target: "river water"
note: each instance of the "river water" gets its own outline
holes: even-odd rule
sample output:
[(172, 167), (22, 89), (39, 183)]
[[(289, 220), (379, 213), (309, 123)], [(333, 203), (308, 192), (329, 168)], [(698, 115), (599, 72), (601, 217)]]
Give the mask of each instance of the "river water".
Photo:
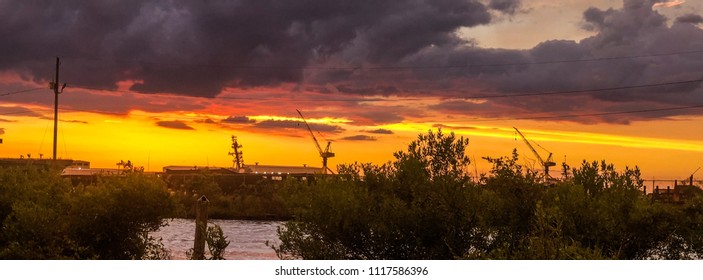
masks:
[[(267, 240), (271, 244), (279, 244), (280, 241), (277, 236), (277, 228), (283, 224), (282, 222), (272, 221), (221, 220), (209, 220), (209, 223), (213, 223), (219, 225), (230, 243), (225, 252), (225, 259), (230, 260), (257, 260), (278, 259), (273, 249), (266, 245)], [(156, 238), (162, 238), (162, 242), (171, 253), (172, 259), (186, 259), (186, 252), (193, 247), (195, 228), (195, 221), (187, 219), (174, 219), (169, 221), (169, 225), (150, 235)]]

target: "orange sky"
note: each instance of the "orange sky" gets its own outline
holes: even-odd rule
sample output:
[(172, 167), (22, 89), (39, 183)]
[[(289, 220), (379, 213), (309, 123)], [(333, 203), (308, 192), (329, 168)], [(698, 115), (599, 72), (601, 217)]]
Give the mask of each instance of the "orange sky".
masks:
[[(177, 7), (159, 7), (164, 3), (130, 3), (123, 14), (105, 5), (106, 17), (70, 17), (87, 11), (81, 6), (19, 7), (14, 17), (0, 17), (10, 44), (0, 62), (0, 157), (52, 156), (53, 93), (45, 85), (54, 78), (54, 57), (45, 55), (55, 32), (73, 39), (56, 46), (62, 57), (62, 79), (69, 84), (60, 98), (58, 157), (89, 160), (93, 167), (114, 168), (121, 159), (155, 172), (167, 165), (231, 166), (230, 135), (236, 135), (244, 148), (245, 164), (302, 165), (321, 166), (321, 160), (310, 136), (295, 111), (299, 108), (318, 133), (322, 147), (328, 138), (337, 157), (330, 159), (330, 165), (356, 162), (384, 163), (420, 134), (439, 127), (470, 139), (468, 152), (480, 174), (491, 169), (482, 157), (508, 156), (515, 147), (526, 166), (538, 166), (535, 156), (514, 131), (513, 126), (551, 152), (557, 165), (552, 174), (556, 176), (563, 161), (575, 167), (583, 160), (606, 160), (621, 168), (638, 165), (646, 179), (683, 179), (703, 164), (703, 90), (701, 78), (703, 62), (703, 9), (699, 1), (600, 0), (538, 1), (501, 1), (513, 6), (492, 7), (487, 0), (466, 8), (466, 1), (448, 1), (467, 14), (448, 14), (434, 3), (367, 5), (345, 14), (350, 8), (323, 1), (318, 6), (329, 13), (287, 7), (243, 10), (190, 2)], [(49, 14), (61, 18), (51, 30), (41, 23), (41, 16)], [(277, 10), (279, 21), (261, 15)], [(250, 15), (243, 24), (237, 18)], [(543, 158), (548, 153), (537, 147)]]
[[(230, 150), (230, 135), (236, 135), (244, 146), (245, 164), (303, 165), (320, 166), (320, 159), (310, 136), (301, 124), (300, 129), (261, 130), (234, 125), (210, 124), (197, 121), (205, 118), (205, 112), (166, 112), (157, 114), (133, 110), (128, 115), (110, 115), (82, 112), (62, 112), (59, 132), (58, 157), (89, 160), (93, 167), (113, 168), (119, 160), (129, 160), (156, 172), (166, 165), (189, 165), (232, 166), (231, 159), (227, 154)], [(694, 128), (700, 126), (701, 116), (668, 120), (639, 122), (626, 125), (582, 125), (557, 121), (495, 121), (488, 119), (484, 122), (443, 119), (444, 132), (452, 131), (471, 140), (468, 152), (477, 165), (479, 173), (487, 172), (490, 168), (482, 156), (508, 156), (514, 147), (522, 156), (522, 163), (528, 166), (537, 166), (535, 157), (511, 127), (516, 126), (528, 137), (553, 153), (554, 161), (560, 165), (564, 160), (573, 167), (585, 159), (590, 161), (604, 159), (621, 167), (639, 165), (646, 178), (684, 179), (703, 162), (703, 131)], [(316, 123), (336, 124), (345, 129), (343, 133), (321, 135), (333, 140), (332, 149), (337, 155), (329, 161), (331, 165), (343, 163), (364, 162), (382, 163), (392, 159), (392, 152), (405, 148), (418, 134), (434, 128), (438, 120), (421, 120), (373, 126), (359, 126), (342, 119), (319, 119), (309, 116), (308, 121), (315, 127)], [(52, 119), (20, 116), (5, 116), (2, 157), (16, 157), (30, 152), (35, 158), (41, 154), (50, 158), (52, 141)], [(394, 134), (370, 134), (376, 141), (344, 141), (342, 137), (357, 135), (363, 131), (370, 131), (384, 128)], [(248, 116), (252, 119), (288, 119), (298, 121), (294, 107), (282, 105), (282, 110), (293, 111), (286, 116)], [(176, 129), (157, 126), (155, 120), (179, 120), (193, 129)], [(228, 115), (207, 114), (208, 119), (225, 119)], [(304, 114), (315, 115), (316, 108), (305, 108)], [(51, 108), (41, 108), (49, 117)], [(536, 147), (544, 158), (548, 153)], [(51, 97), (51, 92), (43, 92), (44, 97)], [(80, 120), (87, 123), (65, 121)], [(322, 146), (325, 140), (319, 136)], [(326, 111), (335, 108), (321, 108)]]

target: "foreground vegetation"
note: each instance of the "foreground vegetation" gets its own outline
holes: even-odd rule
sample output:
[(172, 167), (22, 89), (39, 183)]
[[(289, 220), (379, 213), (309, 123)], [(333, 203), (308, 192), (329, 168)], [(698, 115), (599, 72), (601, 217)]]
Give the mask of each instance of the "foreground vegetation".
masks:
[(95, 184), (87, 186), (73, 186), (70, 181), (59, 176), (60, 170), (29, 167), (0, 168), (0, 221), (2, 225), (0, 232), (0, 259), (166, 259), (170, 257), (160, 241), (148, 236), (148, 232), (155, 231), (165, 224), (165, 218), (177, 215), (179, 207), (169, 194), (163, 182), (159, 179), (138, 174), (128, 174), (118, 177), (103, 177)]
[[(192, 217), (194, 199), (204, 194), (210, 198), (210, 218), (293, 218), (278, 230), (281, 243), (273, 248), (281, 258), (323, 259), (700, 259), (703, 254), (703, 196), (700, 189), (690, 189), (684, 202), (677, 204), (664, 203), (653, 200), (642, 193), (642, 181), (638, 168), (619, 171), (605, 162), (584, 162), (577, 168), (564, 168), (568, 179), (557, 181), (549, 180), (518, 164), (518, 154), (502, 158), (487, 158), (493, 165), (492, 171), (474, 182), (468, 175), (467, 139), (431, 131), (411, 143), (407, 150), (395, 153), (395, 160), (384, 165), (356, 164), (341, 166), (339, 176), (321, 176), (312, 181), (288, 180), (279, 185), (248, 185), (219, 187), (211, 174), (204, 173), (195, 177), (180, 189), (167, 189), (166, 183), (157, 177), (131, 172), (123, 176), (101, 177), (89, 184), (74, 184), (59, 175), (59, 170), (27, 167), (0, 168), (0, 259), (169, 259), (169, 253), (158, 240), (149, 237), (148, 233), (157, 230), (173, 217)], [(221, 259), (229, 243), (219, 227), (211, 227), (207, 237), (210, 259)]]
[(408, 150), (395, 153), (395, 160), (384, 165), (358, 164), (344, 166), (339, 170), (342, 176), (324, 178), (311, 185), (293, 181), (288, 182), (290, 209), (295, 218), (278, 230), (282, 243), (274, 247), (280, 258), (327, 259), (699, 259), (703, 253), (703, 196), (697, 194), (680, 206), (653, 201), (642, 193), (642, 181), (638, 168), (619, 171), (605, 162), (583, 162), (581, 166), (570, 170), (571, 177), (562, 181), (548, 181), (518, 164), (518, 154), (505, 158), (487, 158), (493, 165), (492, 171), (477, 182), (470, 181), (467, 170), (469, 160), (464, 154), (469, 140), (431, 131), (409, 145)]
[[(182, 189), (168, 189), (166, 183), (158, 177), (128, 170), (119, 176), (98, 176), (90, 180), (71, 180), (60, 176), (61, 167), (28, 166), (0, 167), (0, 259), (169, 259), (170, 255), (161, 242), (148, 235), (167, 224), (169, 218), (194, 218), (194, 204), (198, 197), (205, 195), (210, 199), (209, 216), (214, 219), (242, 218), (251, 219), (279, 219), (289, 217), (280, 191), (281, 186), (263, 185), (246, 185), (230, 187), (226, 193), (215, 181), (212, 174), (204, 173), (195, 177)], [(229, 244), (218, 225), (210, 225), (207, 230), (208, 259), (222, 259), (226, 248)]]
[(182, 186), (172, 187), (171, 192), (174, 198), (185, 211), (179, 214), (178, 218), (195, 218), (195, 201), (204, 194), (209, 200), (209, 217), (215, 219), (269, 220), (285, 220), (291, 217), (284, 200), (286, 191), (281, 184), (263, 183), (223, 186), (218, 185), (213, 174), (204, 171), (189, 180)]

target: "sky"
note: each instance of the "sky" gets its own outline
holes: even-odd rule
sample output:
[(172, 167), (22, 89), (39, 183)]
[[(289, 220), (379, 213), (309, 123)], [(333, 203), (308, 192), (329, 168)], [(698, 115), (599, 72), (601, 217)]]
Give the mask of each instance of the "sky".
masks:
[(703, 164), (703, 0), (605, 0), (464, 0), (332, 1), (322, 0), (274, 1), (190, 1), (168, 0), (128, 1), (36, 1), (0, 0), (0, 139), (0, 157), (51, 157), (54, 95), (47, 85), (54, 80), (56, 56), (61, 58), (59, 82), (68, 84), (59, 97), (58, 157), (89, 160), (93, 167), (115, 168), (120, 159), (156, 172), (166, 165), (232, 166), (230, 135), (236, 135), (243, 146), (245, 164), (321, 166), (321, 158), (296, 109), (303, 113), (323, 148), (329, 140), (336, 157), (329, 159), (331, 167), (344, 163), (365, 162), (380, 164), (393, 159), (393, 152), (403, 149), (421, 133), (438, 129), (468, 138), (473, 172), (486, 173), (491, 167), (483, 157), (508, 156), (516, 148), (523, 164), (539, 169), (537, 157), (514, 131), (518, 127), (544, 159), (552, 152), (554, 162), (578, 166), (583, 161), (605, 160), (620, 168), (639, 166), (645, 179), (684, 179)]

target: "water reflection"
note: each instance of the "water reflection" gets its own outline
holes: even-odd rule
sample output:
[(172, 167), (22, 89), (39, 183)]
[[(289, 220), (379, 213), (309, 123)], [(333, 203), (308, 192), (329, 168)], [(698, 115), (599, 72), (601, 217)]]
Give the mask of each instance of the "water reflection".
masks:
[[(209, 222), (217, 224), (221, 227), (225, 235), (230, 242), (225, 253), (225, 258), (229, 260), (244, 259), (257, 260), (274, 259), (278, 259), (274, 251), (265, 245), (267, 241), (272, 244), (276, 244), (280, 243), (276, 233), (278, 227), (283, 222), (267, 221), (221, 220), (210, 220)], [(195, 227), (195, 221), (186, 219), (175, 219), (169, 221), (169, 225), (151, 234), (157, 238), (161, 238), (167, 249), (171, 251), (172, 259), (186, 259), (186, 254), (184, 253), (193, 247)]]

